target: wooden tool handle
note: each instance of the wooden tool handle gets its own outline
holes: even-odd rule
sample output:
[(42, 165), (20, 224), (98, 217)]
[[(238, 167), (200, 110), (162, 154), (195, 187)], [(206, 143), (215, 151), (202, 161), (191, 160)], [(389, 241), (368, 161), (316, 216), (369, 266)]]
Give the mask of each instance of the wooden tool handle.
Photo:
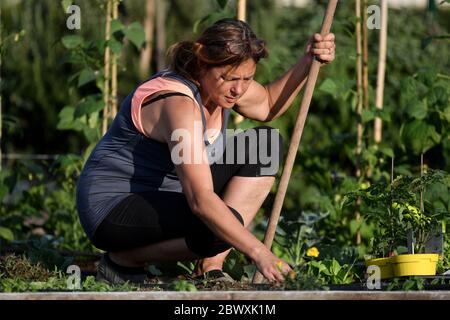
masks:
[[(286, 192), (297, 152), (301, 139), (304, 126), (313, 94), (321, 63), (315, 59), (314, 59), (309, 71), (308, 77), (303, 97), (301, 102), (300, 109), (293, 132), (281, 179), (279, 185), (269, 220), (268, 227), (265, 234), (264, 243), (268, 248), (271, 248), (276, 229), (283, 204)], [(329, 0), (321, 30), (321, 35), (324, 36), (330, 32), (335, 10), (338, 2), (338, 0)], [(253, 279), (253, 283), (261, 283), (263, 279), (262, 274), (257, 271)]]

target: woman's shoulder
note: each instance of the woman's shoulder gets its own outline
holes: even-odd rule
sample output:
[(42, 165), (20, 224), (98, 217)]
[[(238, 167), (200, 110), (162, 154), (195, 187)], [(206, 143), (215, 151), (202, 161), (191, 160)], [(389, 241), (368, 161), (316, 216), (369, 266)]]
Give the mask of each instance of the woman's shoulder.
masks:
[(159, 92), (178, 92), (183, 94), (195, 100), (194, 93), (188, 85), (176, 79), (161, 76), (149, 80), (141, 84), (136, 90), (133, 96), (133, 104), (137, 103), (140, 105), (147, 98)]

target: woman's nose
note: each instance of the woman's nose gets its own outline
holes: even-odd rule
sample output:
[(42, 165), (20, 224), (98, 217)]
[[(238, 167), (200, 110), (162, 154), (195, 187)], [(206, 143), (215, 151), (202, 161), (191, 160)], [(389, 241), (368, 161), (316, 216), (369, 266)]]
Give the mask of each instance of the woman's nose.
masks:
[(232, 92), (233, 96), (240, 96), (243, 92), (243, 86), (241, 82), (242, 81), (238, 81), (231, 89), (231, 94)]

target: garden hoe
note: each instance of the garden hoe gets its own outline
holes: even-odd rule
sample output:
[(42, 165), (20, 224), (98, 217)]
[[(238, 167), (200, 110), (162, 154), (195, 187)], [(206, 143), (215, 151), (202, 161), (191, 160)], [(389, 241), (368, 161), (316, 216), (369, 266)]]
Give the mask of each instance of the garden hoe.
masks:
[[(292, 136), (282, 175), (269, 220), (268, 227), (265, 234), (264, 243), (268, 248), (271, 248), (273, 240), (286, 192), (297, 152), (302, 135), (303, 130), (313, 93), (320, 67), (320, 61), (314, 60), (310, 68), (304, 94), (301, 102), (300, 109), (296, 122)], [(324, 36), (330, 32), (334, 14), (338, 0), (330, 0), (327, 7), (321, 29), (321, 35)], [(262, 283), (263, 279), (262, 274), (257, 271), (253, 279), (253, 283)]]

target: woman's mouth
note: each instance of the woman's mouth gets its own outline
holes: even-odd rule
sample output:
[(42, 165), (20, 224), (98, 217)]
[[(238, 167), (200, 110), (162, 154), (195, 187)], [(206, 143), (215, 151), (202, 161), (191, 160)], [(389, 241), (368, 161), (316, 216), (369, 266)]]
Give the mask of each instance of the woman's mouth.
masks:
[(235, 103), (237, 99), (238, 98), (234, 98), (226, 96), (225, 95), (225, 100), (229, 103)]

